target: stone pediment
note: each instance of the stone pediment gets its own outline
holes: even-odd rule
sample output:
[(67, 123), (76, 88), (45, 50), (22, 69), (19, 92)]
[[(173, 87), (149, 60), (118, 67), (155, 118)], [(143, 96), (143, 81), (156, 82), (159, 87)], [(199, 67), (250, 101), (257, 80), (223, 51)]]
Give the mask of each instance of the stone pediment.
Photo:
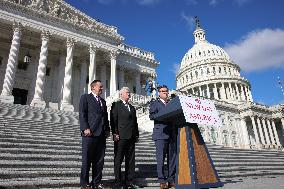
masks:
[(75, 8), (70, 5), (62, 0), (0, 0), (0, 2), (6, 6), (8, 6), (13, 9), (20, 11), (26, 14), (39, 15), (39, 17), (45, 16), (51, 18), (51, 20), (56, 22), (60, 22), (64, 24), (70, 24), (76, 28), (85, 30), (85, 31), (101, 35), (115, 40), (120, 42), (124, 40), (124, 37), (117, 33), (117, 28), (113, 26), (107, 25), (98, 21), (98, 20), (94, 19)]

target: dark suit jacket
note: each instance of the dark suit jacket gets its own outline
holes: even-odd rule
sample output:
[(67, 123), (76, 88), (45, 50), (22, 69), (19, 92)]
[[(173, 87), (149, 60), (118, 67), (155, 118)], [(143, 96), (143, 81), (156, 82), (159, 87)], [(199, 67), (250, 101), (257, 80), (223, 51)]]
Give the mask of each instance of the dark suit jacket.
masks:
[(152, 136), (153, 140), (164, 139), (169, 139), (170, 136), (173, 131), (173, 128), (169, 125), (168, 125), (163, 122), (162, 122), (155, 120), (156, 116), (162, 109), (166, 108), (165, 104), (159, 99), (157, 99), (150, 102), (149, 117), (152, 120), (154, 120), (154, 125), (153, 132)]
[(117, 134), (121, 137), (119, 138), (122, 139), (138, 138), (139, 136), (138, 126), (136, 112), (135, 108), (130, 104), (129, 103), (130, 111), (128, 109), (124, 104), (123, 101), (119, 100), (119, 101), (113, 103), (111, 108), (110, 119), (110, 123), (112, 131), (112, 134)]
[(83, 131), (87, 129), (91, 129), (93, 136), (98, 136), (102, 134), (106, 135), (110, 131), (108, 117), (106, 104), (105, 100), (101, 98), (102, 106), (100, 104), (93, 95), (92, 93), (88, 94), (85, 94), (81, 96), (79, 107), (80, 130)]

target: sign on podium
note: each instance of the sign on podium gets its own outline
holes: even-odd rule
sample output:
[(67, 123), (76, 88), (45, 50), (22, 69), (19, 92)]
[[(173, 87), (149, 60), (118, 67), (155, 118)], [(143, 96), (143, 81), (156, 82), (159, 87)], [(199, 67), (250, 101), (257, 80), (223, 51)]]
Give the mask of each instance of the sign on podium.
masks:
[(185, 188), (190, 189), (213, 188), (224, 186), (223, 185), (219, 178), (205, 143), (203, 139), (197, 124), (217, 126), (222, 126), (213, 102), (209, 100), (202, 99), (184, 96), (177, 96), (167, 104), (167, 107), (159, 113), (157, 120), (166, 122), (170, 125), (177, 127), (178, 131), (177, 142), (176, 179), (176, 189)]

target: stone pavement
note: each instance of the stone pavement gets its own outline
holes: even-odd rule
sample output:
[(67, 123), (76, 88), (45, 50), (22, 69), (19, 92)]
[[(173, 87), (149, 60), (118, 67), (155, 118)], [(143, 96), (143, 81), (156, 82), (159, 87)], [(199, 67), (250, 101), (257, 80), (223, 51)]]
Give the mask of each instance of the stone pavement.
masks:
[(227, 183), (224, 183), (224, 187), (221, 188), (226, 189), (284, 189), (284, 176), (264, 176), (260, 177), (252, 177), (240, 178), (237, 180), (232, 181)]

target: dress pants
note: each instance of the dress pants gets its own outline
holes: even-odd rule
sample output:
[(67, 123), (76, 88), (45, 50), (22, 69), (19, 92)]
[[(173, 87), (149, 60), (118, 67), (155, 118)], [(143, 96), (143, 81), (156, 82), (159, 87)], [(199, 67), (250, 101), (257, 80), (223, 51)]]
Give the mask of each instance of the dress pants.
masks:
[[(176, 166), (175, 167), (176, 159), (176, 141), (173, 137), (172, 139), (163, 139), (155, 140), (156, 152), (157, 168), (158, 180), (160, 183), (171, 182), (169, 183), (173, 183), (175, 182), (175, 178)], [(166, 172), (164, 169), (164, 162), (167, 155), (167, 163), (168, 169)]]
[[(101, 183), (103, 166), (104, 166), (104, 160), (106, 144), (106, 139), (104, 135), (99, 135), (101, 136), (93, 137), (82, 137), (82, 163), (80, 181), (80, 186), (84, 186), (88, 185), (95, 186)], [(89, 182), (89, 171), (91, 166), (92, 168), (92, 180), (93, 181)]]
[(125, 183), (128, 184), (133, 182), (133, 180), (135, 172), (135, 140), (133, 139), (120, 139), (119, 141), (115, 142), (115, 152), (114, 167), (115, 181), (116, 185), (120, 185), (124, 183), (122, 183), (121, 174), (121, 165), (124, 158), (125, 156)]

